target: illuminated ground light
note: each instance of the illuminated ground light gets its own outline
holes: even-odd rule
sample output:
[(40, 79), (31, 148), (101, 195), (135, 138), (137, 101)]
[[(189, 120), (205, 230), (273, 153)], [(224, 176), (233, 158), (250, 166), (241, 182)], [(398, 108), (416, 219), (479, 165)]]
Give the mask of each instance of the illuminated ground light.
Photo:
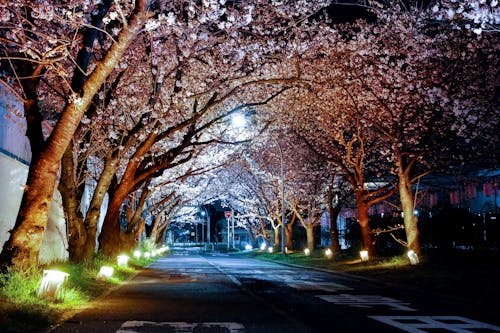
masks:
[(144, 258), (148, 259), (149, 258), (151, 257), (151, 253), (149, 252), (145, 252), (144, 254)]
[(246, 244), (245, 247), (246, 250), (249, 251), (253, 249), (252, 245), (248, 244)]
[(101, 280), (105, 280), (109, 279), (112, 275), (114, 271), (114, 270), (112, 267), (108, 266), (102, 266), (99, 271), (97, 277), (97, 278)]
[(263, 251), (265, 251), (267, 247), (268, 246), (264, 243), (263, 242), (260, 246), (260, 249)]
[(310, 252), (309, 248), (307, 248), (304, 250), (304, 254), (307, 256), (309, 256), (311, 254), (311, 250)]
[(362, 250), (361, 252), (360, 250), (360, 255), (361, 261), (368, 261), (369, 259), (369, 255), (367, 250)]
[(56, 270), (44, 270), (42, 280), (38, 290), (38, 295), (45, 298), (58, 301), (63, 301), (65, 293), (65, 285), (70, 274)]
[(332, 253), (331, 249), (326, 249), (325, 252), (325, 256), (329, 259), (331, 259), (333, 256), (333, 251)]
[(415, 265), (419, 264), (419, 260), (418, 256), (413, 250), (409, 250), (407, 253), (407, 255), (410, 261), (411, 265)]
[(141, 255), (142, 255), (141, 252), (142, 251), (137, 250), (133, 252), (133, 254), (134, 258), (139, 259), (140, 259)]
[(151, 256), (153, 257), (157, 256), (157, 252), (158, 251), (154, 250), (151, 252)]
[(128, 261), (129, 257), (125, 255), (119, 255), (117, 258), (117, 263), (119, 267), (126, 267), (128, 265)]
[(269, 253), (273, 253), (273, 247), (269, 247), (268, 250)]

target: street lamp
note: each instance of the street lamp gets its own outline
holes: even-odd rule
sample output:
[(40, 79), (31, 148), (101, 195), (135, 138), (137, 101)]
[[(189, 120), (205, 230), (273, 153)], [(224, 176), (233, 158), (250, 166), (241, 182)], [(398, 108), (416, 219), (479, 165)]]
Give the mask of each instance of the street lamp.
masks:
[[(209, 247), (211, 243), (210, 236), (210, 214), (209, 214), (207, 209), (203, 206), (200, 207), (204, 210), (201, 213), (201, 215), (205, 217), (206, 215), (207, 225), (206, 237)], [(202, 227), (202, 235), (204, 229)]]

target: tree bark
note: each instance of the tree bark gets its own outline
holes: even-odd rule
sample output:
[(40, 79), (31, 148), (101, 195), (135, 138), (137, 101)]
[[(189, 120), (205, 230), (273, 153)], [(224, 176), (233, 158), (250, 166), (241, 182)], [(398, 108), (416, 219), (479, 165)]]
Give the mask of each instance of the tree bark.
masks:
[(413, 185), (409, 176), (409, 168), (403, 169), (403, 163), (400, 158), (398, 165), (399, 189), (400, 200), (402, 208), (408, 250), (412, 250), (420, 257), (421, 250), (419, 238), (419, 233), (417, 219), (414, 213), (415, 208), (414, 205)]
[(307, 248), (312, 252), (314, 249), (314, 224), (312, 223), (307, 223), (305, 227), (306, 231), (307, 244)]
[(361, 201), (357, 198), (358, 222), (360, 226), (362, 242), (363, 249), (368, 251), (370, 257), (375, 255), (375, 249), (372, 243), (371, 230), (369, 224), (369, 217), (368, 212), (369, 206), (363, 203), (362, 198)]
[(9, 239), (6, 243), (0, 256), (0, 260), (3, 267), (10, 266), (18, 270), (24, 270), (36, 265), (44, 232), (47, 225), (49, 212), (52, 201), (52, 196), (55, 188), (61, 159), (75, 132), (82, 116), (90, 104), (93, 98), (137, 35), (140, 31), (148, 18), (147, 11), (148, 1), (142, 0), (137, 2), (135, 10), (129, 25), (123, 27), (119, 35), (118, 40), (111, 48), (102, 61), (97, 64), (93, 72), (85, 83), (79, 95), (71, 96), (69, 103), (65, 106), (60, 119), (53, 130), (38, 158), (31, 164), (18, 217)]
[(70, 261), (79, 262), (84, 259), (84, 245), (87, 239), (87, 231), (84, 226), (83, 221), (83, 214), (81, 213), (80, 202), (80, 198), (78, 186), (75, 182), (75, 168), (73, 156), (73, 144), (71, 143), (66, 150), (61, 161), (61, 179), (58, 187), (61, 193), (63, 206), (65, 214), (68, 233), (68, 249)]
[(87, 239), (84, 245), (83, 252), (84, 259), (87, 260), (91, 259), (95, 251), (97, 230), (102, 205), (106, 194), (109, 188), (116, 171), (116, 161), (113, 156), (108, 156), (106, 159), (103, 171), (100, 176), (92, 197), (84, 222), (87, 232)]
[(285, 229), (286, 233), (285, 235), (286, 241), (286, 246), (288, 250), (292, 250), (294, 249), (293, 242), (293, 227), (295, 220), (295, 218), (292, 218), (287, 224)]
[(333, 206), (333, 190), (332, 186), (329, 186), (328, 193), (328, 211), (329, 215), (330, 233), (330, 237), (331, 243), (330, 248), (334, 256), (340, 253), (339, 237), (337, 222), (338, 216), (340, 212), (340, 206), (338, 203), (336, 207)]

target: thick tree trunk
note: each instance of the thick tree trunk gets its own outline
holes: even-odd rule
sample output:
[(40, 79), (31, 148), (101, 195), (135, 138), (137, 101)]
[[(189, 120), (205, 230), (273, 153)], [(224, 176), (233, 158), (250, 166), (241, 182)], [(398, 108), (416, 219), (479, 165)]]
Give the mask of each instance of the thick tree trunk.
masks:
[(126, 180), (123, 179), (120, 187), (110, 197), (108, 207), (99, 238), (99, 252), (108, 257), (114, 256), (120, 252), (120, 234), (124, 233), (122, 230), (119, 222), (120, 210), (123, 203), (130, 192), (132, 186), (125, 186)]
[(360, 226), (362, 242), (363, 249), (368, 250), (369, 256), (374, 256), (375, 252), (371, 237), (371, 230), (369, 226), (369, 219), (368, 210), (369, 206), (366, 205), (358, 200), (357, 206), (358, 214), (358, 222)]
[(85, 259), (84, 254), (84, 245), (87, 239), (87, 231), (84, 226), (83, 221), (83, 215), (80, 208), (80, 196), (78, 195), (79, 191), (75, 179), (75, 169), (73, 157), (73, 146), (71, 143), (63, 156), (61, 163), (61, 177), (59, 185), (59, 189), (61, 193), (63, 206), (65, 214), (68, 233), (68, 249), (70, 261), (79, 262)]
[(413, 194), (412, 185), (407, 173), (403, 171), (403, 170), (400, 166), (398, 173), (399, 179), (399, 190), (400, 200), (402, 208), (403, 214), (404, 224), (407, 241), (407, 246), (408, 250), (413, 250), (419, 257), (421, 251), (419, 237), (419, 232), (417, 223), (417, 219), (414, 213), (414, 198)]
[(280, 235), (281, 225), (280, 225), (276, 228), (274, 228), (274, 245), (275, 247), (279, 247), (281, 243), (281, 239)]
[(307, 223), (305, 229), (306, 229), (307, 247), (311, 252), (314, 250), (314, 224), (312, 223)]
[(73, 97), (63, 110), (62, 115), (51, 134), (38, 158), (31, 164), (20, 209), (16, 223), (7, 242), (0, 256), (2, 267), (11, 266), (17, 269), (22, 270), (37, 265), (40, 246), (47, 223), (54, 190), (56, 186), (57, 176), (61, 159), (76, 130), (81, 118), (91, 102), (93, 98), (137, 35), (148, 18), (147, 11), (148, 1), (144, 0), (137, 2), (135, 11), (129, 25), (125, 26), (120, 33), (117, 42), (113, 44), (111, 48), (102, 61), (98, 63), (94, 70), (84, 85), (79, 95)]

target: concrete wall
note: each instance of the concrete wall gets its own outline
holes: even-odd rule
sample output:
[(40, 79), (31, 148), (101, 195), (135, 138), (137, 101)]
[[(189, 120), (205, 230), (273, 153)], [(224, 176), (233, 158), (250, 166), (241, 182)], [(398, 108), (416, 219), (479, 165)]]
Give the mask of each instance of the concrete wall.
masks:
[[(26, 125), (23, 117), (22, 104), (11, 98), (7, 91), (0, 86), (0, 187), (1, 191), (0, 198), (0, 244), (1, 248), (10, 236), (9, 231), (14, 227), (19, 209), (28, 172), (28, 166), (31, 159), (31, 154), (29, 142), (26, 136)], [(61, 201), (61, 196), (57, 190), (51, 208), (49, 220), (41, 246), (39, 261), (43, 263), (66, 260), (68, 256), (67, 247), (66, 226)]]

